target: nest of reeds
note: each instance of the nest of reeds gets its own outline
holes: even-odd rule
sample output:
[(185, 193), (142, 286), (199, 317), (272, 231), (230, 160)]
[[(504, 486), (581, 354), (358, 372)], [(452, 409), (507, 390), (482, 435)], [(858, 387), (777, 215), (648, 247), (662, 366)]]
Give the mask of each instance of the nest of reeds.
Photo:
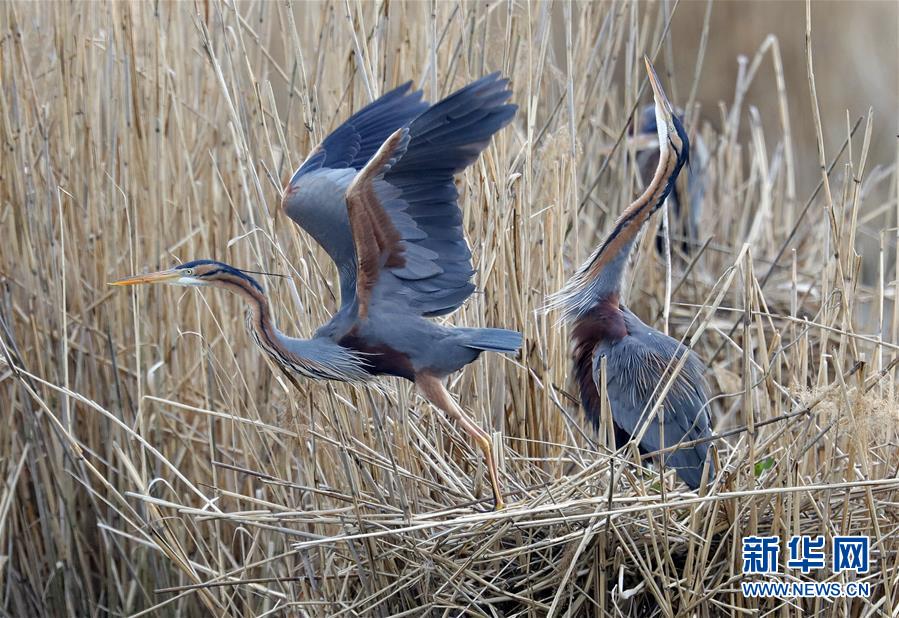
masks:
[[(763, 14), (808, 43), (797, 55), (765, 31), (753, 33), (754, 56), (713, 63), (731, 49), (716, 36), (735, 8), (628, 4), (324, 3), (54, 4), (10, 2), (0, 6), (0, 219), (0, 386), (6, 421), (0, 428), (0, 571), (5, 585), (0, 608), (5, 615), (654, 616), (763, 614), (782, 607), (849, 616), (884, 615), (899, 603), (896, 524), (899, 520), (896, 261), (894, 232), (896, 153), (874, 139), (881, 131), (873, 112), (844, 116), (820, 104), (845, 91), (844, 73), (817, 61), (815, 20), (895, 24), (895, 6), (842, 7), (783, 7)], [(432, 100), (493, 69), (509, 75), (520, 115), (457, 182), (480, 290), (449, 323), (521, 329), (527, 342), (519, 357), (485, 357), (452, 379), (449, 387), (467, 411), (494, 433), (509, 508), (493, 513), (480, 451), (405, 383), (386, 379), (375, 389), (282, 380), (246, 337), (242, 306), (229, 296), (162, 289), (123, 293), (104, 284), (120, 276), (204, 256), (289, 277), (265, 280), (282, 330), (306, 336), (337, 307), (334, 269), (322, 251), (276, 211), (282, 180), (338, 121), (387, 88), (413, 77)], [(717, 474), (707, 490), (692, 493), (654, 458), (614, 447), (607, 415), (597, 430), (584, 423), (570, 384), (567, 333), (543, 307), (641, 187), (627, 137), (630, 116), (640, 106), (640, 53), (656, 53), (671, 95), (686, 111), (685, 124), (708, 145), (707, 185), (699, 237), (672, 239), (670, 259), (656, 251), (655, 227), (646, 233), (634, 258), (627, 304), (646, 322), (684, 341), (708, 366)], [(741, 595), (741, 540), (748, 535), (869, 535), (873, 565), (867, 575), (783, 572), (785, 581), (866, 581), (871, 595), (854, 599), (750, 599)], [(726, 83), (727, 98), (709, 99), (705, 83)], [(877, 38), (866, 32), (850, 42), (860, 50)], [(895, 104), (889, 93), (863, 107)]]

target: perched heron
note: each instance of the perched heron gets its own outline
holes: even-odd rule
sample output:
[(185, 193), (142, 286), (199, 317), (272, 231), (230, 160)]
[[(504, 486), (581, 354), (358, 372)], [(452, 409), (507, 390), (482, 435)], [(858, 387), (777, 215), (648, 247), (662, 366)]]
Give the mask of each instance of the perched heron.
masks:
[[(600, 416), (600, 389), (605, 388), (615, 429), (617, 448), (638, 437), (640, 453), (649, 453), (711, 436), (703, 364), (678, 341), (646, 325), (620, 302), (623, 274), (638, 234), (649, 219), (664, 203), (689, 155), (689, 139), (667, 98), (649, 59), (644, 59), (655, 100), (654, 106), (660, 155), (655, 172), (646, 189), (619, 217), (611, 232), (562, 290), (550, 299), (550, 306), (561, 308), (564, 320), (571, 324), (573, 375), (579, 389), (582, 405), (589, 419), (598, 427)], [(663, 459), (693, 490), (699, 487), (708, 449), (708, 441), (667, 452)], [(660, 406), (661, 417), (652, 411), (654, 402), (673, 374), (673, 370), (684, 353), (689, 355)], [(601, 369), (603, 357), (606, 362), (606, 382), (602, 384)]]
[(391, 91), (350, 117), (317, 146), (290, 179), (282, 194), (282, 207), (289, 217), (315, 239), (336, 263), (340, 282), (341, 305), (337, 313), (308, 340), (289, 337), (276, 328), (264, 289), (246, 271), (212, 260), (191, 261), (168, 270), (119, 280), (115, 285), (150, 283), (220, 287), (242, 296), (248, 303), (247, 326), (255, 341), (287, 375), (357, 383), (375, 375), (390, 375), (412, 380), (425, 398), (456, 420), (484, 452), (496, 508), (504, 507), (490, 436), (463, 411), (444, 386), (443, 378), (477, 359), (483, 351), (514, 353), (521, 345), (521, 333), (503, 329), (447, 327), (426, 318), (452, 313), (473, 293), (471, 253), (464, 235), (454, 176), (474, 162), (495, 133), (511, 121), (518, 107), (506, 102), (511, 94), (506, 80), (494, 74), (473, 82), (432, 106), (423, 100), (421, 91), (410, 92), (410, 82)]
[[(674, 184), (668, 198), (671, 206), (670, 229), (672, 235), (680, 240), (680, 246), (687, 255), (699, 239), (699, 225), (706, 186), (706, 169), (708, 162), (708, 150), (701, 136), (696, 134), (691, 142), (690, 160), (686, 174), (686, 183), (683, 177)], [(642, 181), (646, 182), (652, 178), (658, 166), (660, 151), (657, 139), (658, 131), (655, 104), (649, 104), (642, 109), (638, 117), (637, 127), (631, 139), (637, 146), (636, 161)], [(656, 237), (656, 247), (661, 253), (664, 241), (661, 232)], [(679, 121), (683, 123), (683, 115), (679, 110), (675, 110)]]

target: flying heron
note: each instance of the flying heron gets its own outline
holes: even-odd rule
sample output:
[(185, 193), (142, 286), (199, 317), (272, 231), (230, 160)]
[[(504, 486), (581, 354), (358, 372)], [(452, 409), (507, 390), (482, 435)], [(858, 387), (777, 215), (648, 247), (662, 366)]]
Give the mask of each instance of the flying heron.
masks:
[(454, 176), (474, 162), (495, 133), (511, 121), (518, 107), (506, 102), (510, 96), (508, 81), (496, 73), (473, 82), (432, 106), (423, 100), (421, 91), (410, 92), (411, 82), (394, 89), (354, 114), (319, 144), (291, 177), (282, 194), (282, 208), (290, 218), (316, 240), (334, 261), (339, 275), (341, 302), (338, 312), (309, 339), (291, 338), (276, 328), (264, 288), (245, 271), (213, 260), (192, 261), (164, 271), (114, 281), (115, 285), (162, 283), (189, 286), (214, 286), (234, 292), (248, 301), (247, 326), (254, 340), (292, 380), (293, 374), (315, 379), (359, 382), (378, 375), (397, 376), (413, 382), (424, 397), (457, 421), (484, 452), (496, 509), (504, 505), (489, 434), (470, 418), (447, 391), (442, 379), (477, 359), (483, 351), (514, 353), (521, 345), (521, 333), (503, 329), (448, 327), (427, 319), (452, 313), (473, 293), (471, 253), (464, 235)]
[[(573, 376), (579, 389), (581, 402), (587, 416), (597, 427), (600, 420), (601, 389), (605, 388), (610, 406), (618, 449), (637, 437), (640, 453), (650, 453), (711, 436), (702, 362), (676, 340), (646, 325), (620, 302), (623, 275), (638, 234), (649, 219), (664, 203), (689, 155), (689, 140), (666, 95), (648, 58), (644, 58), (653, 94), (659, 151), (658, 165), (646, 189), (621, 215), (604, 241), (560, 291), (550, 299), (550, 306), (561, 308), (564, 321), (571, 325)], [(708, 450), (708, 441), (674, 450), (663, 456), (664, 464), (674, 469), (693, 490), (699, 487)], [(660, 415), (652, 412), (656, 398), (663, 391), (684, 354), (686, 358), (660, 406)], [(606, 362), (606, 381), (602, 384), (601, 369), (603, 358)]]

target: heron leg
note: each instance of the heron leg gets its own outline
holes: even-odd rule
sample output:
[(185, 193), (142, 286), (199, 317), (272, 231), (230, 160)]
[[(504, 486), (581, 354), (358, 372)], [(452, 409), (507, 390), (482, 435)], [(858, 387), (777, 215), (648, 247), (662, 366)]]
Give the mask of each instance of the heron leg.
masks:
[(486, 462), (494, 499), (495, 510), (502, 510), (505, 505), (499, 483), (497, 467), (489, 434), (475, 423), (455, 401), (439, 378), (428, 374), (416, 374), (415, 383), (419, 390), (426, 399), (458, 422), (461, 426), (474, 440), (483, 452)]

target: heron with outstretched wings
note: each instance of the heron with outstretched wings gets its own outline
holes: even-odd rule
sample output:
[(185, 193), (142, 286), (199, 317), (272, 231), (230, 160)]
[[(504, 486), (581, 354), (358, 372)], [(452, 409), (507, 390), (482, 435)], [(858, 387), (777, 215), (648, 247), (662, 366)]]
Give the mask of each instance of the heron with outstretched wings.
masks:
[(286, 184), (281, 204), (288, 216), (316, 240), (334, 261), (339, 274), (341, 302), (338, 312), (309, 339), (291, 338), (276, 328), (263, 287), (245, 271), (213, 260), (192, 261), (165, 271), (132, 277), (114, 283), (124, 285), (155, 282), (193, 286), (216, 286), (237, 293), (248, 301), (248, 328), (256, 343), (289, 375), (354, 382), (378, 375), (393, 375), (413, 381), (426, 398), (457, 421), (484, 452), (496, 507), (504, 506), (490, 436), (464, 412), (447, 391), (442, 379), (477, 359), (483, 351), (514, 353), (521, 345), (521, 334), (507, 329), (447, 327), (427, 318), (449, 314), (461, 306), (474, 290), (471, 253), (465, 238), (454, 177), (477, 159), (495, 133), (511, 121), (517, 108), (509, 102), (508, 81), (494, 74), (475, 81), (431, 106), (406, 84), (386, 94), (350, 117), (317, 146)]

